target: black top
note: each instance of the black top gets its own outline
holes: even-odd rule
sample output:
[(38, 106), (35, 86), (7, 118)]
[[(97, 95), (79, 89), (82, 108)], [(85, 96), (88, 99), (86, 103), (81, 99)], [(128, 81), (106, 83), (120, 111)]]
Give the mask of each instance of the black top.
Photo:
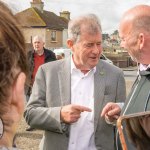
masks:
[[(27, 79), (25, 91), (26, 95), (30, 96), (31, 92), (32, 84), (31, 80), (32, 82), (32, 75), (34, 68), (34, 55), (35, 51), (33, 50), (32, 50), (28, 52), (27, 57), (28, 61), (28, 65), (29, 71)], [(45, 56), (44, 63), (51, 62), (51, 61), (55, 61), (56, 59), (55, 53), (50, 50), (44, 48), (44, 54)]]

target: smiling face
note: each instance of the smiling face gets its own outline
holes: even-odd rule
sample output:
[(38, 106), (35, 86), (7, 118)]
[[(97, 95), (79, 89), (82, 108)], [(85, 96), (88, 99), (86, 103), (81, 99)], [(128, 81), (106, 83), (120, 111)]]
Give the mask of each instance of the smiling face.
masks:
[(102, 41), (102, 37), (101, 32), (100, 32), (93, 34), (89, 34), (85, 32), (82, 32), (82, 35), (80, 35), (80, 39), (74, 44), (73, 44), (72, 48), (73, 54), (73, 60), (77, 68), (81, 70), (88, 70), (96, 66), (99, 61), (102, 50), (102, 46), (101, 45)]

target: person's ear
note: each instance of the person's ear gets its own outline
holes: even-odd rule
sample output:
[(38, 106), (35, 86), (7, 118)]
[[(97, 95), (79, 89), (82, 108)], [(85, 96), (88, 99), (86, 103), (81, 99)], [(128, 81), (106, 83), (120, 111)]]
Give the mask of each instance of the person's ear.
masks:
[(68, 39), (67, 41), (67, 45), (71, 50), (73, 46), (73, 41), (70, 39)]
[(74, 43), (71, 39), (68, 39), (67, 41), (67, 45), (71, 50), (73, 54), (74, 51), (74, 47), (73, 49)]
[(12, 105), (16, 106), (19, 113), (22, 113), (24, 110), (24, 100), (25, 102), (24, 98), (25, 98), (24, 92), (24, 88), (26, 77), (26, 76), (22, 71), (18, 76), (12, 90), (14, 90), (11, 92), (13, 92), (12, 96), (12, 100), (11, 101)]
[(145, 40), (144, 35), (145, 34), (141, 33), (140, 32), (138, 41), (139, 45), (139, 48), (142, 49), (144, 45)]

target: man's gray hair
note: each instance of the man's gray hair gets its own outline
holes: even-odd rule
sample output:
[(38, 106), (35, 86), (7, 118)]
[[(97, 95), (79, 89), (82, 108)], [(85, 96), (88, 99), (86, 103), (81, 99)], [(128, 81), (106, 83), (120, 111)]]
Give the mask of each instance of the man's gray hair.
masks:
[(75, 42), (77, 42), (79, 40), (80, 36), (82, 33), (83, 32), (85, 33), (86, 32), (91, 35), (98, 34), (96, 33), (101, 33), (102, 29), (101, 30), (101, 25), (100, 21), (96, 15), (94, 14), (86, 14), (88, 15), (84, 15), (76, 18), (72, 20), (70, 20), (68, 27), (68, 38), (74, 41)]
[(44, 41), (43, 37), (42, 37), (38, 35), (36, 35), (35, 37), (34, 35), (32, 42), (36, 41), (40, 41), (44, 42)]

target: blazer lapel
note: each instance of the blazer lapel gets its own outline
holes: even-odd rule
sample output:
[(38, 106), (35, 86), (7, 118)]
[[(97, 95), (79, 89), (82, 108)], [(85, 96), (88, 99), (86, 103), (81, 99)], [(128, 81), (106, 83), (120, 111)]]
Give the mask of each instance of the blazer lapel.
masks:
[[(94, 131), (96, 131), (97, 126), (99, 118), (100, 118), (100, 113), (102, 109), (102, 105), (104, 96), (105, 88), (105, 71), (103, 67), (103, 63), (101, 62), (100, 64), (96, 66), (96, 71), (94, 75)], [(71, 103), (71, 69), (71, 62), (70, 58), (66, 59), (61, 65), (64, 65), (60, 67), (58, 74), (60, 94), (62, 105), (66, 105)]]
[(98, 66), (97, 64), (96, 71), (94, 77), (94, 131), (96, 131), (97, 126), (99, 118), (100, 118), (100, 113), (102, 109), (102, 105), (104, 96), (105, 88), (105, 69), (104, 71), (102, 61)]
[(70, 104), (71, 100), (70, 102), (71, 98), (71, 72), (70, 74), (71, 68), (71, 64), (70, 57), (66, 59), (65, 59), (63, 63), (61, 64), (58, 74), (59, 84), (60, 94), (62, 106), (69, 104)]

